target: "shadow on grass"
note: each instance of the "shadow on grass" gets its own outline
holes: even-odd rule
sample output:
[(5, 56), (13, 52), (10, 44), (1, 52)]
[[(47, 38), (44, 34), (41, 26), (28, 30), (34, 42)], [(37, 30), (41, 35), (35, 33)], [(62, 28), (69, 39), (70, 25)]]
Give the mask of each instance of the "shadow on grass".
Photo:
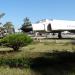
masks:
[(33, 57), (27, 58), (23, 57), (19, 58), (14, 58), (16, 59), (12, 58), (8, 59), (10, 58), (4, 58), (0, 59), (0, 64), (3, 65), (7, 65), (12, 68), (14, 67), (18, 68), (17, 67), (22, 69), (23, 68), (27, 68), (25, 67), (29, 68), (29, 66), (32, 72), (33, 70), (33, 74), (30, 75), (75, 75), (75, 52), (69, 52), (65, 51), (59, 52), (60, 51), (55, 51), (52, 53), (47, 53), (43, 52), (45, 53), (40, 53), (40, 56), (37, 51), (35, 54), (39, 56), (32, 58)]
[(45, 53), (44, 56), (35, 58), (31, 60), (33, 61), (30, 62), (32, 62), (30, 66), (33, 71), (37, 73), (37, 74), (34, 75), (75, 75), (75, 52), (66, 52), (68, 51), (64, 52), (58, 52), (56, 51), (52, 53)]
[(0, 54), (4, 54), (11, 53), (21, 52), (21, 50), (15, 51), (13, 50), (3, 51), (1, 49)]

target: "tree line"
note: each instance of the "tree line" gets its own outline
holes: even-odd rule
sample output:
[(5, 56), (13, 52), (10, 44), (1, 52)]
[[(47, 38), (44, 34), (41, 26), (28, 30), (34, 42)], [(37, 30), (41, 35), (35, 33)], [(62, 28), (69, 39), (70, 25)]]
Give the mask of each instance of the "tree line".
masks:
[[(9, 21), (10, 22), (6, 22), (3, 26), (0, 26), (0, 37), (3, 37), (8, 34), (12, 34), (15, 33), (15, 29), (13, 23)], [(23, 24), (21, 26), (20, 30), (23, 32), (33, 31), (32, 30), (31, 24), (32, 25), (30, 20), (27, 16), (25, 19), (24, 17)], [(5, 14), (5, 13), (1, 13), (0, 16), (0, 20)], [(1, 21), (0, 24), (2, 24)]]

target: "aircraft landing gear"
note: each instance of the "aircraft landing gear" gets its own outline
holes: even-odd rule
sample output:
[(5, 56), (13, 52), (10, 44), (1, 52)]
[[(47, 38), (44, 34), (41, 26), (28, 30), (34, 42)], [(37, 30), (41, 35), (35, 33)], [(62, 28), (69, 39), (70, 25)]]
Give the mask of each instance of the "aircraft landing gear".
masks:
[(61, 33), (60, 31), (58, 34), (58, 38), (61, 39), (62, 38)]

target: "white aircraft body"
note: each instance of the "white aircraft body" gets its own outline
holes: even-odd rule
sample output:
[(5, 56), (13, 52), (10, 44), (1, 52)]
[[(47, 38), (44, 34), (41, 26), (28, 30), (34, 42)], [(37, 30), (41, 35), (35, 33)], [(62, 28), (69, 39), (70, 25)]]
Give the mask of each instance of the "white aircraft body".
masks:
[(59, 37), (61, 37), (61, 35), (60, 35), (62, 31), (64, 31), (75, 32), (75, 21), (63, 20), (51, 20), (45, 19), (47, 20), (43, 20), (37, 23), (33, 24), (32, 25), (33, 32), (34, 31), (42, 32), (40, 31), (48, 32), (59, 33), (58, 36)]
[(41, 22), (33, 24), (32, 25), (33, 31), (48, 31), (46, 32), (55, 31), (68, 31), (70, 30), (73, 31), (71, 30), (75, 31), (75, 21), (71, 21), (63, 20), (46, 20)]

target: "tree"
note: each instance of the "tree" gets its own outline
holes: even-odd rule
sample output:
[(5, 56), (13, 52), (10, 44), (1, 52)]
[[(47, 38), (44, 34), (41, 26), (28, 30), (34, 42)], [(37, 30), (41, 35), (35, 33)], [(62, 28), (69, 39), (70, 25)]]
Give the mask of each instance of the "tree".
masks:
[(27, 32), (32, 31), (32, 26), (31, 22), (27, 16), (24, 20), (24, 23), (23, 23), (21, 28), (22, 32)]
[(32, 41), (32, 39), (28, 36), (27, 35), (22, 33), (17, 33), (19, 34), (11, 34), (3, 38), (1, 42), (2, 42), (3, 45), (8, 47), (13, 48), (14, 51), (18, 51), (20, 47), (26, 46), (27, 45), (31, 43)]
[[(2, 27), (0, 27), (0, 37), (1, 39), (4, 35), (4, 28)], [(1, 13), (0, 16), (0, 20), (5, 14), (5, 13)], [(0, 26), (2, 24), (0, 21)]]
[[(5, 13), (1, 13), (0, 16), (0, 20), (5, 14)], [(2, 24), (1, 21), (0, 24)]]
[[(5, 14), (5, 13), (1, 13), (0, 16), (0, 20)], [(0, 24), (2, 24), (1, 21)]]
[[(0, 16), (0, 20), (5, 14), (5, 13), (1, 13)], [(2, 24), (1, 21), (0, 24)]]
[(5, 14), (6, 13), (1, 13), (0, 16), (1, 19)]
[(13, 24), (10, 22), (6, 22), (3, 26), (6, 30), (6, 32), (10, 34), (15, 32)]

